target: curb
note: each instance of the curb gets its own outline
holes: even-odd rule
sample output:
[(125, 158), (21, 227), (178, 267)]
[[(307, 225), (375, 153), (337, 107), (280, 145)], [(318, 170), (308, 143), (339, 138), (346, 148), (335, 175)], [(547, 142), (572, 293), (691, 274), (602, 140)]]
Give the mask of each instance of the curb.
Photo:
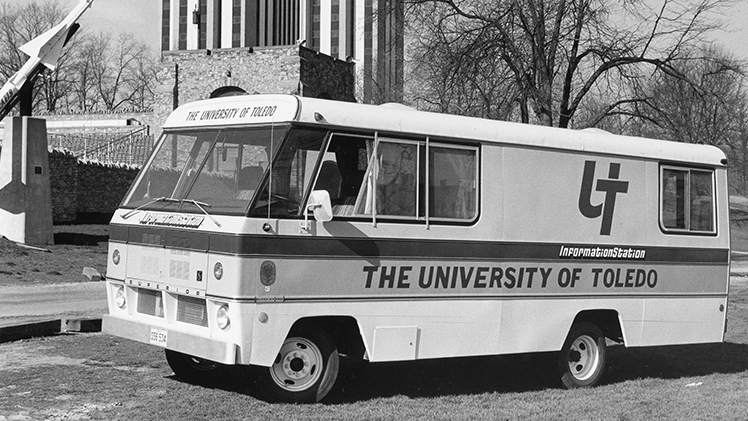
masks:
[(63, 318), (44, 321), (4, 327), (0, 327), (0, 343), (4, 343), (37, 337), (48, 336), (54, 335), (60, 333), (88, 333), (101, 332), (102, 318), (72, 319)]

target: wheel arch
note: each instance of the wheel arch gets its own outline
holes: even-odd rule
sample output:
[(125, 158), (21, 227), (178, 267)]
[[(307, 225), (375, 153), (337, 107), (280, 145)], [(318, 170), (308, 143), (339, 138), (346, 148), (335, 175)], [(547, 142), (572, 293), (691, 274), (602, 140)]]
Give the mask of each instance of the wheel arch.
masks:
[(357, 320), (351, 316), (313, 316), (301, 318), (292, 325), (288, 335), (308, 329), (317, 329), (329, 335), (339, 352), (341, 354), (359, 359), (363, 358), (365, 354), (365, 346)]
[(624, 336), (619, 314), (617, 310), (609, 309), (596, 309), (592, 310), (585, 310), (578, 313), (571, 325), (582, 322), (589, 322), (595, 324), (602, 332), (606, 338), (619, 343), (624, 343)]

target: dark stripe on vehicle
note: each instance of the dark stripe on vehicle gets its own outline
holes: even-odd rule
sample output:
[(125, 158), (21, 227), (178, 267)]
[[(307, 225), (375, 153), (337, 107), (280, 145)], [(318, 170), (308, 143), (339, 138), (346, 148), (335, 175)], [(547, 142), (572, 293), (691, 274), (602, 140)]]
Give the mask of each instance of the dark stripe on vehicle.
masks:
[(152, 227), (130, 227), (126, 229), (110, 229), (110, 240), (127, 243), (240, 256), (252, 256), (350, 258), (394, 258), (488, 260), (570, 260), (559, 256), (561, 247), (604, 248), (640, 249), (646, 251), (645, 259), (579, 258), (571, 260), (581, 262), (605, 261), (610, 262), (687, 263), (694, 264), (727, 264), (729, 260), (729, 248), (655, 247), (622, 245), (529, 243), (516, 242), (374, 238), (277, 236), (244, 234), (240, 235), (198, 232)]

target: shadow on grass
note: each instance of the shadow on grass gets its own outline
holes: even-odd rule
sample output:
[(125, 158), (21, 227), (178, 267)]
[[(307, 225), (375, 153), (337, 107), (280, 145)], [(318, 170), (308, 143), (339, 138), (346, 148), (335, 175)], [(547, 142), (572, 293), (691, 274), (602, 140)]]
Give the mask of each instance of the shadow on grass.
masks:
[(330, 403), (347, 403), (376, 398), (383, 398), (401, 395), (413, 398), (427, 398), (454, 395), (466, 395), (499, 392), (520, 392), (540, 390), (555, 386), (554, 379), (548, 376), (549, 356), (544, 355), (507, 356), (443, 359), (412, 362), (382, 363), (356, 363), (346, 367), (341, 367), (341, 374), (337, 384), (326, 400)]
[(108, 235), (97, 235), (78, 233), (60, 232), (54, 234), (54, 243), (57, 245), (61, 245), (92, 246), (96, 246), (103, 242), (107, 242), (109, 237)]
[[(539, 390), (550, 386), (548, 382), (544, 382), (542, 373), (527, 375), (531, 371), (535, 371), (528, 356), (457, 358), (411, 362), (379, 363), (374, 364), (341, 358), (339, 377), (333, 389), (323, 401), (329, 404), (350, 403), (378, 398), (405, 395), (412, 397), (434, 397), (459, 394), (474, 394), (501, 391), (520, 391)], [(244, 394), (263, 399), (255, 381), (256, 377), (253, 368), (224, 366), (196, 381), (189, 381), (174, 375), (167, 377), (173, 380), (197, 385), (208, 388)]]
[[(489, 393), (518, 393), (559, 387), (551, 364), (552, 354), (536, 355), (462, 358), (390, 363), (375, 363), (357, 362), (341, 359), (340, 375), (333, 389), (323, 402), (330, 404), (351, 403), (379, 398), (386, 398), (400, 395), (412, 398), (429, 398), (453, 395), (465, 395)], [(748, 371), (748, 345), (731, 343), (697, 345), (637, 348), (611, 346), (608, 350), (608, 368), (603, 384), (613, 384), (641, 378), (674, 379), (707, 375), (736, 373)], [(201, 386), (261, 397), (257, 392), (251, 371), (246, 368), (235, 368), (225, 367), (214, 376), (199, 382)], [(177, 376), (170, 376), (176, 380), (181, 381)]]
[(701, 344), (695, 345), (631, 348), (627, 349), (621, 346), (609, 347), (609, 368), (606, 378), (606, 383), (614, 383), (641, 378), (652, 378), (671, 379), (718, 374), (740, 373), (748, 370), (748, 345), (727, 342), (719, 344)]

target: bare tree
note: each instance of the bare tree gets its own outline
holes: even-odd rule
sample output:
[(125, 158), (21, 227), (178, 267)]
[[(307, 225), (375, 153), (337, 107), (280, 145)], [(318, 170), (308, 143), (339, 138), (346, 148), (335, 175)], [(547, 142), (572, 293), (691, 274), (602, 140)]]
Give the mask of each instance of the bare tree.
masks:
[[(708, 144), (723, 148), (730, 162), (730, 184), (733, 190), (748, 192), (748, 92), (746, 82), (746, 70), (740, 62), (715, 46), (706, 46), (686, 52), (671, 64), (675, 73), (657, 73), (648, 78), (642, 78), (630, 81), (629, 85), (622, 87), (621, 97), (633, 98), (628, 103), (618, 102), (618, 107), (601, 120), (595, 123), (596, 127), (619, 133), (672, 140), (682, 142)], [(582, 120), (597, 115), (613, 101), (601, 95), (590, 96), (580, 116)]]
[(131, 73), (127, 83), (128, 90), (133, 93), (128, 100), (128, 104), (137, 109), (145, 109), (152, 106), (155, 93), (154, 88), (158, 85), (156, 60), (155, 59), (145, 45), (141, 44), (142, 52), (136, 58), (131, 68)]
[(149, 55), (147, 47), (142, 43), (135, 40), (132, 34), (126, 33), (120, 35), (114, 42), (109, 35), (101, 34), (94, 38), (89, 49), (93, 82), (99, 97), (106, 110), (110, 111), (115, 110), (124, 104), (128, 104), (136, 97), (143, 94), (143, 85), (154, 79), (146, 78), (144, 82), (143, 76), (148, 76), (145, 68), (148, 64)]
[(98, 57), (96, 38), (88, 36), (74, 51), (75, 57), (71, 64), (71, 68), (72, 72), (75, 76), (70, 84), (69, 94), (66, 98), (68, 111), (90, 112), (96, 110), (98, 105), (98, 96), (95, 88), (94, 79), (94, 64)]
[(748, 97), (744, 97), (744, 100), (739, 104), (739, 108), (735, 110), (738, 119), (737, 130), (735, 136), (731, 142), (730, 148), (727, 152), (731, 171), (728, 172), (729, 178), (729, 184), (733, 191), (744, 195), (748, 194)]
[(41, 4), (34, 2), (25, 6), (0, 4), (0, 74), (6, 79), (10, 78), (26, 61), (28, 57), (19, 50), (22, 45), (49, 29), (61, 20), (64, 15), (64, 11), (58, 1), (51, 1)]
[[(54, 112), (61, 108), (78, 112), (113, 111), (123, 107), (150, 108), (153, 98), (153, 86), (155, 82), (155, 60), (145, 44), (134, 39), (133, 34), (123, 34), (115, 39), (106, 34), (92, 35), (82, 30), (68, 42), (54, 71), (47, 70), (37, 79), (34, 89), (34, 110), (38, 112), (43, 110)], [(0, 3), (0, 76), (7, 80), (29, 59), (18, 48), (58, 23), (63, 19), (67, 12), (58, 0), (40, 0), (22, 6)]]
[[(433, 7), (433, 12), (449, 18), (441, 20), (443, 31), (452, 34), (453, 39), (462, 38), (463, 53), (476, 59), (493, 60), (498, 57), (513, 76), (513, 82), (519, 91), (518, 102), (522, 121), (529, 122), (532, 116), (540, 124), (568, 127), (589, 93), (601, 88), (600, 84), (625, 85), (628, 80), (659, 73), (679, 75), (672, 63), (681, 57), (684, 50), (717, 26), (714, 15), (733, 0), (696, 0), (681, 2), (665, 0), (659, 9), (652, 9), (649, 2), (642, 0), (613, 1), (601, 0), (404, 0), (412, 8)], [(634, 98), (618, 97), (599, 110), (604, 115), (613, 112), (620, 106), (629, 103)]]
[(434, 12), (440, 5), (431, 4), (412, 11), (412, 23), (408, 58), (406, 65), (409, 82), (406, 86), (408, 100), (419, 108), (433, 111), (495, 119), (509, 119), (514, 108), (519, 91), (513, 83), (512, 75), (508, 68), (501, 63), (501, 58), (493, 55), (491, 45), (473, 45), (476, 41), (474, 35), (457, 30), (456, 23), (446, 24), (447, 21), (460, 20), (455, 14)]
[(719, 146), (730, 146), (737, 133), (740, 122), (739, 111), (748, 98), (743, 81), (744, 73), (739, 63), (728, 55), (713, 47), (706, 47), (687, 54), (672, 63), (677, 75), (659, 74), (632, 86), (636, 92), (631, 95), (640, 99), (622, 112), (635, 117), (651, 136), (689, 143), (701, 143)]
[[(29, 58), (19, 50), (22, 45), (43, 33), (61, 21), (65, 17), (66, 12), (58, 1), (49, 1), (41, 3), (33, 2), (25, 6), (0, 4), (0, 75), (7, 81)], [(73, 37), (59, 59), (57, 68), (53, 71), (47, 70), (38, 79), (34, 89), (34, 109), (54, 111), (59, 100), (66, 95), (64, 84), (70, 77), (66, 69), (70, 58), (70, 50), (77, 41)]]

